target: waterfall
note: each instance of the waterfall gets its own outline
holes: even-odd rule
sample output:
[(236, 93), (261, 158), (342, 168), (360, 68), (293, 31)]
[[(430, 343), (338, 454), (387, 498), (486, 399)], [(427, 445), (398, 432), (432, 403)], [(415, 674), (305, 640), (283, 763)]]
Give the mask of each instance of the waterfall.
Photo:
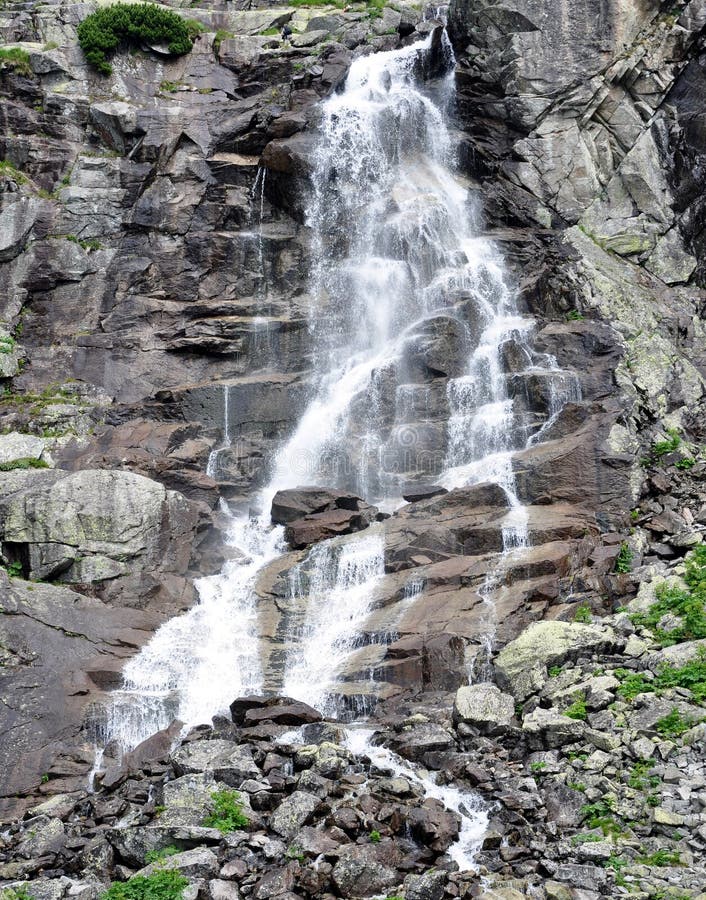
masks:
[[(347, 488), (389, 510), (399, 507), (405, 484), (431, 480), (450, 489), (489, 481), (502, 486), (509, 504), (502, 528), (503, 551), (485, 586), (487, 604), (506, 562), (528, 545), (528, 515), (516, 492), (512, 454), (526, 445), (503, 362), (503, 346), (513, 342), (527, 361), (526, 373), (541, 373), (549, 388), (548, 417), (544, 425), (531, 424), (538, 441), (578, 390), (549, 357), (533, 353), (528, 344), (534, 321), (520, 314), (499, 253), (491, 241), (479, 235), (479, 213), (470, 184), (455, 173), (454, 145), (444, 111), (453, 91), (452, 68), (425, 91), (417, 76), (435, 41), (432, 34), (423, 42), (403, 49), (361, 57), (353, 62), (343, 90), (323, 102), (307, 220), (312, 239), (309, 326), (314, 348), (310, 403), (272, 464), (270, 482), (254, 501), (262, 516), (231, 515), (228, 541), (236, 551), (220, 574), (198, 580), (199, 604), (163, 625), (144, 649), (124, 667), (122, 687), (110, 695), (102, 737), (129, 749), (177, 717), (188, 726), (206, 722), (239, 695), (261, 692), (263, 683), (256, 585), (262, 571), (285, 552), (282, 529), (269, 526), (269, 507), (276, 490), (304, 485)], [(316, 544), (289, 573), (289, 598), (292, 609), (280, 690), (329, 712), (334, 711), (333, 694), (346, 662), (355, 651), (375, 603), (375, 592), (385, 574), (385, 526), (377, 525), (364, 532)], [(486, 820), (473, 799), (425, 779), (424, 788), (463, 815), (464, 829), (456, 860), (467, 867)], [(219, 452), (230, 446), (228, 385), (223, 385), (223, 441), (208, 459), (208, 475), (216, 476)], [(424, 577), (411, 576), (393, 623), (424, 591)], [(260, 204), (260, 256), (264, 267), (262, 233), (265, 175), (261, 168), (252, 195)], [(403, 764), (387, 751), (368, 749), (370, 756), (394, 771)], [(444, 34), (443, 49), (451, 62), (451, 49)], [(384, 633), (392, 640), (396, 624)]]
[(218, 459), (219, 455), (222, 451), (231, 447), (231, 442), (229, 418), (230, 413), (229, 406), (229, 385), (223, 384), (223, 426), (222, 443), (220, 444), (210, 452), (207, 463), (206, 474), (212, 478), (216, 478), (218, 473)]

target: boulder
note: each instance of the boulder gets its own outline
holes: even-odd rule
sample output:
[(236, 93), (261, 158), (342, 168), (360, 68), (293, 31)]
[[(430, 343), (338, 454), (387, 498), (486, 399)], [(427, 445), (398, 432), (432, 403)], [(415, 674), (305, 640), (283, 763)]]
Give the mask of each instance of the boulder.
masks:
[(0, 474), (0, 539), (26, 552), (28, 576), (35, 579), (87, 583), (132, 574), (138, 569), (168, 569), (186, 571), (199, 518), (198, 510), (181, 495), (148, 478), (124, 471), (88, 470), (72, 473), (44, 470)]
[(304, 791), (295, 791), (280, 804), (271, 816), (269, 824), (271, 829), (288, 840), (292, 838), (302, 826), (306, 824), (321, 806), (321, 800), (314, 795)]
[(400, 879), (394, 864), (396, 862), (395, 855), (385, 844), (369, 844), (343, 847), (332, 873), (332, 879), (342, 896), (364, 898), (382, 894), (397, 884)]
[(230, 710), (234, 723), (242, 725), (253, 725), (263, 722), (270, 722), (280, 725), (298, 726), (322, 721), (322, 714), (306, 703), (289, 698), (276, 696), (278, 697), (249, 697), (236, 699), (230, 706)]
[(517, 700), (522, 701), (543, 687), (547, 679), (547, 667), (560, 664), (569, 659), (574, 659), (581, 655), (603, 652), (610, 652), (615, 649), (619, 642), (614, 630), (608, 626), (591, 625), (553, 621), (545, 621), (533, 624), (499, 653), (494, 662), (497, 680), (500, 687), (508, 690)]
[(505, 730), (512, 720), (515, 710), (515, 701), (511, 695), (502, 693), (494, 684), (477, 684), (459, 688), (456, 694), (453, 712), (455, 722), (462, 722), (475, 726), (485, 733), (496, 734)]
[(585, 722), (561, 714), (553, 710), (538, 708), (524, 717), (522, 729), (528, 739), (528, 744), (535, 749), (551, 749), (581, 740), (584, 735), (586, 728)]
[(217, 856), (211, 849), (202, 846), (176, 854), (150, 864), (138, 871), (137, 876), (148, 876), (164, 870), (177, 870), (182, 876), (192, 879), (201, 879), (212, 878), (219, 873), (219, 866)]
[(337, 535), (353, 533), (364, 529), (379, 517), (378, 509), (350, 493), (313, 487), (303, 487), (279, 491), (273, 498), (271, 513), (273, 523), (286, 525), (285, 537), (290, 545), (298, 549)]

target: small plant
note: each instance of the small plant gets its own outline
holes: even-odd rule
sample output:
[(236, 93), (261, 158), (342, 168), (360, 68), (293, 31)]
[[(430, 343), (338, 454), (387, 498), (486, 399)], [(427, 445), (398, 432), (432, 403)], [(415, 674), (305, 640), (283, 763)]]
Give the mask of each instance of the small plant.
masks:
[(381, 839), (381, 833), (377, 830), (372, 830), (369, 834), (369, 840), (373, 843), (379, 843)]
[(577, 310), (570, 310), (566, 315), (566, 321), (584, 321), (584, 316)]
[(58, 48), (59, 44), (54, 40), (46, 42), (42, 48), (43, 52), (47, 52)]
[(17, 887), (12, 887), (0, 888), (0, 900), (35, 900), (34, 895), (30, 894), (24, 885)]
[(577, 608), (574, 614), (573, 620), (575, 623), (590, 624), (592, 620), (591, 608), (587, 605), (583, 604)]
[[(216, 54), (218, 54), (223, 40), (234, 38), (234, 33), (225, 29), (218, 29), (215, 34), (213, 44), (213, 48)], [(274, 28), (275, 29), (269, 29), (265, 32), (263, 34), (273, 33), (278, 34), (278, 29)]]
[(0, 339), (0, 354), (10, 354), (14, 350), (16, 343), (14, 338), (10, 336), (2, 336)]
[(44, 773), (43, 775), (42, 773), (40, 780), (42, 784), (45, 784), (49, 782), (49, 777), (48, 773)]
[(304, 851), (301, 847), (294, 845), (287, 848), (285, 856), (289, 859), (298, 861), (301, 863), (303, 863), (305, 859)]
[(530, 764), (530, 771), (534, 774), (541, 773), (547, 767), (547, 763), (543, 761), (537, 761)]
[(586, 785), (581, 782), (568, 782), (567, 785), (570, 789), (583, 793), (586, 791)]
[(667, 716), (663, 717), (655, 724), (655, 728), (658, 733), (664, 737), (674, 738), (678, 738), (696, 724), (698, 720), (688, 715), (682, 715), (678, 709), (674, 708)]
[(622, 833), (619, 825), (615, 820), (613, 813), (615, 802), (611, 796), (606, 796), (594, 803), (584, 805), (581, 810), (585, 822), (590, 829), (595, 829), (600, 828), (604, 835), (617, 836)]
[(611, 855), (603, 864), (605, 868), (612, 869), (615, 873), (615, 883), (619, 886), (624, 886), (626, 882), (624, 877), (622, 874), (622, 869), (626, 867), (630, 862), (621, 856)]
[(548, 669), (548, 673), (549, 677), (556, 677), (562, 672), (562, 667), (558, 665), (554, 665)]
[[(186, 21), (175, 13), (153, 3), (126, 4), (118, 2), (110, 6), (99, 8), (80, 23), (77, 30), (79, 42), (88, 62), (105, 75), (111, 74), (112, 69), (107, 57), (124, 44), (136, 46), (142, 44), (166, 44), (171, 54), (182, 55), (191, 51), (194, 27), (191, 20)], [(202, 31), (200, 23), (196, 23)]]
[(80, 246), (85, 250), (89, 251), (89, 252), (102, 249), (102, 246), (97, 239), (80, 239), (75, 235), (69, 234), (65, 236), (67, 240)]
[(571, 840), (572, 845), (577, 846), (582, 844), (600, 842), (604, 840), (604, 836), (593, 833), (585, 833), (574, 835)]
[(0, 472), (7, 472), (17, 470), (40, 469), (44, 469), (49, 468), (47, 462), (41, 459), (33, 458), (22, 458), (3, 463), (0, 463)]
[(562, 714), (570, 718), (578, 720), (586, 720), (587, 716), (587, 711), (585, 699), (584, 695), (579, 695), (563, 712)]
[(22, 577), (23, 572), (23, 568), (21, 562), (17, 561), (13, 561), (3, 565), (8, 574), (12, 577)]
[(632, 522), (634, 523), (635, 522), (640, 518), (641, 512), (639, 508), (633, 508), (630, 513), (630, 517)]
[(10, 178), (20, 185), (27, 183), (28, 179), (26, 175), (18, 170), (14, 165), (9, 162), (4, 160), (0, 160), (0, 176)]
[(681, 858), (678, 851), (669, 851), (665, 849), (661, 849), (649, 855), (638, 857), (638, 862), (647, 865), (659, 867), (672, 866), (676, 866), (681, 865)]
[(7, 63), (16, 73), (27, 77), (33, 74), (30, 62), (30, 57), (28, 52), (20, 48), (12, 47), (0, 47), (0, 63)]
[(211, 794), (216, 810), (206, 818), (203, 824), (207, 827), (215, 828), (225, 834), (247, 826), (250, 822), (243, 810), (239, 792), (232, 790), (215, 791)]
[(655, 788), (660, 784), (660, 779), (657, 775), (650, 776), (646, 773), (655, 766), (655, 760), (653, 758), (640, 760), (635, 763), (630, 773), (628, 780), (628, 785), (637, 790), (645, 790), (650, 787)]
[(680, 447), (682, 440), (677, 428), (670, 428), (666, 431), (669, 436), (667, 440), (655, 442), (651, 447), (651, 454), (654, 460), (659, 460), (667, 454), (676, 450)]
[(148, 851), (145, 855), (145, 861), (149, 864), (158, 863), (170, 857), (178, 854), (182, 851), (174, 845), (170, 845), (160, 850), (154, 850)]
[[(706, 545), (701, 545), (693, 550), (686, 559), (686, 570), (684, 578), (688, 589), (673, 587), (666, 584), (659, 585), (656, 591), (657, 602), (646, 612), (632, 615), (631, 619), (635, 625), (654, 629), (657, 639), (665, 646), (685, 641), (706, 638)], [(671, 613), (680, 618), (683, 624), (679, 627), (668, 631), (661, 630), (657, 625), (666, 613)]]
[(188, 880), (175, 869), (164, 868), (147, 876), (136, 875), (125, 882), (114, 882), (101, 896), (101, 900), (181, 900), (184, 889), (188, 884)]
[(626, 574), (631, 571), (634, 554), (627, 542), (623, 542), (615, 562), (614, 571), (618, 574)]

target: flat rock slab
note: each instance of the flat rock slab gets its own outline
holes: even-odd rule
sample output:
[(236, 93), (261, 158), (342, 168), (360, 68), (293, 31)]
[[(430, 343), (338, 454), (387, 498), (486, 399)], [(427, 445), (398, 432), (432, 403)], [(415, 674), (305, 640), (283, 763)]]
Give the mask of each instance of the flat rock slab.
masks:
[(455, 722), (464, 722), (474, 726), (487, 733), (496, 733), (505, 729), (510, 723), (515, 713), (515, 701), (511, 695), (503, 693), (493, 684), (477, 684), (459, 688), (456, 694), (453, 713)]
[(498, 684), (509, 691), (517, 700), (524, 700), (544, 686), (548, 678), (547, 667), (560, 664), (569, 659), (574, 659), (581, 655), (612, 651), (618, 643), (616, 634), (611, 627), (552, 621), (534, 623), (501, 651), (495, 661), (495, 668)]

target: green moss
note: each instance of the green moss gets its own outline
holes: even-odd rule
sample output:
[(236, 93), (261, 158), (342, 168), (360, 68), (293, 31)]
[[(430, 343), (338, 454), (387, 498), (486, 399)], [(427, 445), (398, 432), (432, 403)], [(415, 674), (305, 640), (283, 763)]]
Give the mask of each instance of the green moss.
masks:
[(152, 3), (130, 4), (117, 3), (107, 7), (100, 8), (83, 20), (78, 27), (79, 42), (88, 62), (105, 75), (113, 71), (107, 57), (124, 45), (138, 46), (142, 44), (167, 44), (170, 53), (180, 56), (190, 51), (192, 46), (192, 36), (197, 28), (204, 30), (200, 23), (192, 24), (193, 20), (184, 20), (174, 12)]
[(30, 77), (33, 73), (30, 63), (30, 57), (28, 52), (20, 48), (12, 47), (0, 47), (0, 63), (5, 62), (19, 74)]
[(203, 823), (207, 827), (215, 828), (224, 833), (228, 833), (247, 826), (250, 822), (247, 816), (243, 811), (243, 807), (240, 801), (240, 794), (233, 790), (215, 791), (211, 794), (216, 810), (206, 818)]

